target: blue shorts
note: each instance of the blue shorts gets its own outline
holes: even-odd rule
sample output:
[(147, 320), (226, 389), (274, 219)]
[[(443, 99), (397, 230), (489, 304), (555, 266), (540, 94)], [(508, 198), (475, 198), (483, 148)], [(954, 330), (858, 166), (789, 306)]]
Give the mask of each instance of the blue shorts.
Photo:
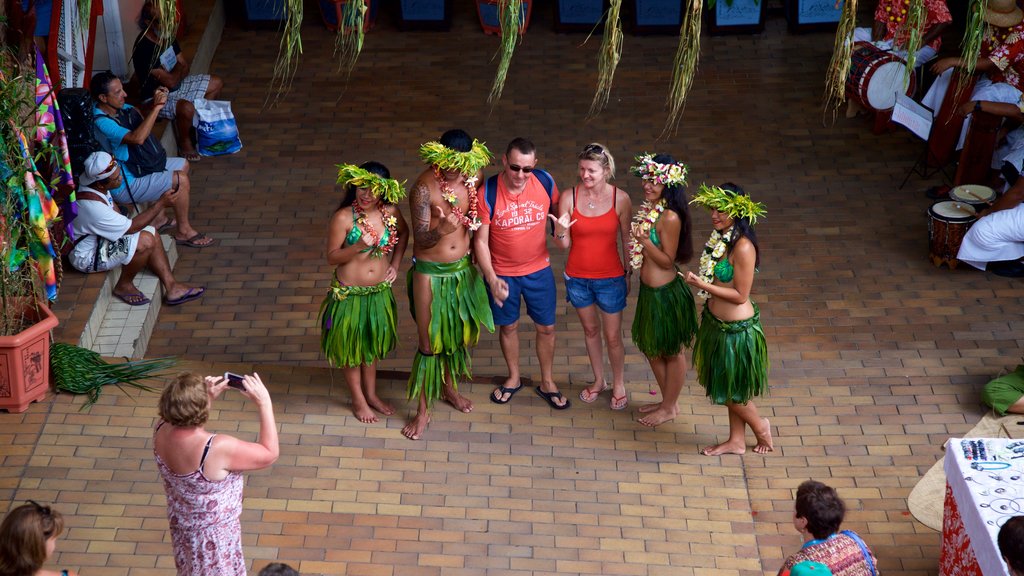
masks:
[(513, 324), (520, 318), (520, 298), (526, 302), (527, 312), (530, 317), (537, 325), (546, 326), (555, 325), (556, 315), (555, 311), (556, 289), (552, 270), (549, 266), (543, 269), (525, 276), (497, 276), (508, 284), (509, 294), (501, 307), (496, 305), (488, 287), (488, 296), (495, 326), (505, 326)]
[(596, 303), (603, 312), (610, 314), (621, 312), (626, 306), (627, 284), (625, 275), (612, 278), (596, 279), (576, 278), (565, 275), (566, 298), (574, 308), (585, 308)]

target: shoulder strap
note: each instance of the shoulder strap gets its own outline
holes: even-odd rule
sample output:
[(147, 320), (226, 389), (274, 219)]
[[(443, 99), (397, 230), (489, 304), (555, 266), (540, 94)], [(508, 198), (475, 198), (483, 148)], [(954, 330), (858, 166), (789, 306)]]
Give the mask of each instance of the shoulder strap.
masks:
[(485, 201), (490, 217), (493, 218), (496, 201), (498, 182), (499, 175), (496, 174), (486, 179), (485, 184)]
[(872, 555), (868, 549), (866, 544), (859, 535), (852, 531), (848, 530), (843, 530), (841, 533), (851, 538), (859, 547), (872, 576), (877, 576), (877, 572)]
[(544, 170), (540, 169), (535, 169), (533, 172), (548, 194), (549, 198), (551, 198), (553, 193), (554, 181), (552, 176)]
[(201, 459), (199, 466), (199, 470), (202, 471), (205, 465), (206, 460), (209, 452), (211, 448), (213, 439), (216, 437), (216, 434), (212, 434), (208, 439), (206, 443), (202, 454)]

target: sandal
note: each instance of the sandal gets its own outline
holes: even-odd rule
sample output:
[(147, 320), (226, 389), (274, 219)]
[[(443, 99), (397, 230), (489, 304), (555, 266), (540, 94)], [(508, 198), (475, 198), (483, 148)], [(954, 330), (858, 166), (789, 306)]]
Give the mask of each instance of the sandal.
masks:
[(628, 405), (628, 394), (619, 397), (612, 395), (610, 402), (610, 408), (617, 411), (626, 409)]
[(583, 388), (579, 393), (579, 397), (582, 402), (589, 404), (594, 402), (600, 395), (602, 393), (610, 388), (609, 383), (605, 380), (600, 390), (596, 392), (593, 391), (588, 387)]

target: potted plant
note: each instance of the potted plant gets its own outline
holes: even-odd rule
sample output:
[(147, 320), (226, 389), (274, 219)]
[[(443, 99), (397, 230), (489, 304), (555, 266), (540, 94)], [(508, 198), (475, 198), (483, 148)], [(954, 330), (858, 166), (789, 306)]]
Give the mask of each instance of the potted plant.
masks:
[[(56, 297), (55, 267), (59, 264), (49, 238), (49, 226), (56, 219), (57, 209), (49, 193), (48, 180), (41, 175), (37, 165), (64, 166), (52, 145), (41, 138), (42, 142), (32, 142), (38, 137), (53, 133), (48, 130), (53, 115), (37, 117), (37, 76), (35, 70), (9, 48), (5, 38), (0, 37), (0, 409), (16, 412), (24, 411), (30, 403), (44, 397), (49, 389), (49, 358), (50, 330), (57, 325), (57, 319), (43, 302)], [(46, 85), (42, 93), (49, 94)]]

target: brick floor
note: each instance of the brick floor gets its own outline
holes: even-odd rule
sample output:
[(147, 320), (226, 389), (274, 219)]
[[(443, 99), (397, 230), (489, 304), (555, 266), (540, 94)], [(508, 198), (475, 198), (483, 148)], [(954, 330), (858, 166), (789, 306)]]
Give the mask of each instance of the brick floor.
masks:
[[(149, 355), (179, 355), (210, 371), (259, 369), (271, 386), (281, 427), (282, 457), (272, 470), (249, 475), (244, 522), (246, 554), (253, 571), (276, 558), (299, 566), (304, 574), (403, 575), (551, 574), (730, 575), (771, 574), (801, 542), (791, 523), (793, 489), (806, 478), (821, 479), (839, 488), (850, 509), (845, 526), (861, 533), (877, 553), (883, 574), (936, 574), (940, 536), (910, 517), (905, 499), (920, 476), (940, 457), (942, 439), (964, 433), (980, 418), (979, 389), (989, 379), (1020, 359), (1024, 289), (1016, 282), (970, 270), (937, 269), (927, 260), (926, 182), (914, 179), (905, 191), (896, 188), (920, 147), (904, 130), (875, 137), (861, 119), (824, 122), (819, 102), (832, 39), (828, 34), (790, 35), (777, 15), (760, 36), (702, 38), (702, 65), (677, 136), (657, 144), (676, 39), (627, 35), (609, 108), (593, 122), (583, 120), (592, 95), (597, 42), (551, 32), (551, 6), (536, 6), (533, 25), (516, 53), (503, 99), (490, 111), (486, 105), (497, 39), (480, 34), (469, 2), (458, 1), (452, 33), (398, 33), (386, 11), (367, 37), (363, 55), (347, 86), (333, 73), (330, 38), (311, 11), (304, 29), (304, 54), (291, 96), (279, 107), (261, 111), (277, 47), (276, 32), (227, 28), (215, 64), (236, 112), (245, 149), (236, 156), (204, 160), (194, 168), (195, 226), (222, 241), (212, 250), (183, 250), (175, 274), (209, 288), (203, 300), (162, 312)], [(529, 393), (502, 407), (486, 402), (491, 380), (504, 370), (495, 336), (486, 335), (474, 356), (477, 381), (466, 388), (477, 409), (467, 416), (439, 406), (424, 442), (405, 441), (398, 432), (412, 406), (379, 425), (361, 426), (350, 414), (340, 374), (327, 371), (319, 357), (315, 315), (331, 273), (322, 256), (323, 230), (341, 194), (334, 184), (334, 163), (381, 160), (402, 180), (419, 172), (417, 145), (459, 125), (499, 152), (512, 136), (527, 135), (538, 144), (540, 161), (566, 189), (574, 181), (574, 153), (585, 143), (602, 140), (619, 157), (619, 183), (636, 195), (639, 183), (625, 174), (632, 153), (665, 150), (690, 163), (692, 183), (737, 181), (770, 210), (758, 229), (763, 253), (755, 287), (773, 360), (772, 393), (759, 404), (775, 426), (776, 452), (706, 459), (695, 452), (726, 432), (726, 411), (709, 404), (690, 375), (677, 420), (651, 431), (636, 423), (635, 412), (611, 413), (602, 402), (556, 414)], [(89, 574), (134, 575), (174, 573), (161, 491), (150, 450), (155, 397), (124, 398), (112, 390), (89, 412), (78, 412), (79, 400), (60, 395), (19, 415), (0, 415), (0, 493), (4, 499), (54, 501), (71, 521), (56, 563)], [(556, 378), (572, 398), (589, 377), (581, 330), (571, 310), (559, 303)], [(401, 403), (415, 339), (400, 280), (401, 349), (381, 366), (399, 376), (383, 383), (385, 396)], [(219, 403), (214, 428), (252, 438), (257, 426), (251, 408), (231, 396)], [(641, 355), (627, 343), (627, 372), (633, 407), (649, 399), (652, 377)], [(695, 210), (698, 242), (711, 230), (707, 215)], [(527, 331), (526, 374), (538, 376)]]

